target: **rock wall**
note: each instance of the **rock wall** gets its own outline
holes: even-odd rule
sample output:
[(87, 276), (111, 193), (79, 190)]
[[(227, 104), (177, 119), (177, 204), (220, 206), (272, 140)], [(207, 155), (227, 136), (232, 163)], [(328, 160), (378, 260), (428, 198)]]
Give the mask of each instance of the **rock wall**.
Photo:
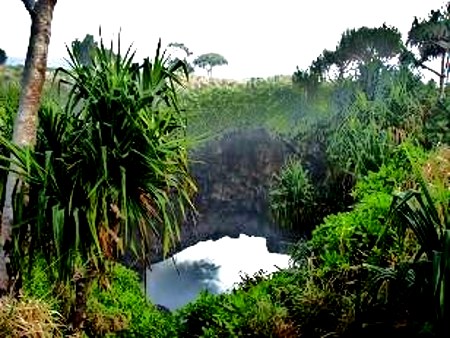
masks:
[[(273, 174), (279, 171), (290, 151), (281, 140), (275, 138), (263, 129), (254, 129), (229, 132), (219, 139), (208, 142), (194, 151), (191, 156), (191, 170), (198, 184), (199, 191), (195, 199), (198, 215), (194, 220), (187, 221), (181, 228), (181, 242), (174, 252), (178, 252), (203, 240), (216, 239), (226, 236), (237, 237), (241, 234), (266, 237), (270, 251), (281, 251), (283, 241), (291, 236), (281, 230), (271, 222), (268, 205), (268, 189)], [(154, 263), (162, 258), (160, 250), (156, 249), (152, 255)]]

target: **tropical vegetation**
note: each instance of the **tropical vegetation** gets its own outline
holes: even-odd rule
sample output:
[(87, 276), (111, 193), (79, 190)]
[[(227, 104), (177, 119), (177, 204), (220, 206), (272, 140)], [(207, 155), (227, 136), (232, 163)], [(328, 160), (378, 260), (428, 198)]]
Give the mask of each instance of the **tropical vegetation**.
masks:
[[(395, 27), (386, 26), (345, 30), (334, 51), (324, 50), (306, 70), (297, 69), (291, 77), (250, 80), (244, 83), (188, 82), (190, 50), (182, 43), (174, 43), (169, 47), (181, 50), (186, 57), (173, 58), (157, 46), (155, 56), (136, 62), (133, 49), (122, 50), (119, 40), (108, 46), (88, 35), (81, 41), (75, 40), (68, 49), (70, 66), (53, 73), (51, 81), (36, 83), (25, 74), (35, 71), (30, 60), (26, 65), (21, 86), (12, 75), (21, 70), (7, 68), (10, 75), (0, 74), (0, 201), (5, 205), (2, 220), (2, 287), (8, 294), (0, 299), (0, 337), (106, 336), (135, 337), (365, 337), (447, 337), (450, 333), (450, 230), (449, 226), (450, 170), (450, 99), (446, 94), (445, 67), (438, 73), (440, 84), (423, 82), (417, 69), (434, 57), (445, 58), (448, 40), (448, 8), (433, 11), (427, 20), (414, 19), (406, 44)], [(151, 262), (148, 253), (159, 245), (166, 255), (176, 244), (185, 215), (195, 210), (194, 197), (196, 186), (189, 170), (189, 149), (233, 129), (247, 130), (262, 126), (281, 139), (294, 154), (273, 177), (268, 195), (271, 217), (278, 226), (287, 228), (301, 239), (290, 248), (291, 267), (268, 276), (262, 272), (244, 278), (233, 291), (215, 296), (204, 291), (195, 301), (172, 313), (154, 304), (144, 296), (139, 273)], [(37, 114), (39, 122), (30, 129), (21, 129), (19, 109)], [(25, 0), (26, 9), (35, 17), (47, 4), (52, 10), (56, 2), (40, 0), (32, 7)], [(43, 93), (40, 102), (27, 102), (23, 94), (28, 85)], [(210, 70), (225, 59), (216, 64), (204, 60), (193, 63)], [(19, 135), (29, 132), (24, 143)], [(46, 54), (37, 59), (45, 64)]]

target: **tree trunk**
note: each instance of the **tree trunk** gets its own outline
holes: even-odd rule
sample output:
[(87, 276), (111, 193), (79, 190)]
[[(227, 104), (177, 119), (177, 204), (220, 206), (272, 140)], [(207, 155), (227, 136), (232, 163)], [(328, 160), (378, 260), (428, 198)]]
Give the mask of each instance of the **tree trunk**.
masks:
[[(22, 0), (31, 17), (31, 29), (28, 50), (22, 80), (22, 85), (18, 113), (15, 119), (12, 140), (14, 144), (22, 148), (32, 147), (36, 144), (37, 126), (38, 120), (37, 115), (46, 73), (48, 48), (50, 40), (53, 11), (57, 0)], [(7, 179), (5, 194), (5, 199), (1, 221), (0, 254), (0, 293), (7, 291), (11, 285), (11, 265), (10, 258), (12, 246), (12, 225), (14, 221), (13, 208), (13, 196), (14, 192), (17, 188), (21, 189), (23, 185), (22, 177), (15, 172), (18, 169), (16, 165), (11, 164)]]
[(446, 76), (445, 71), (446, 71), (445, 62), (447, 52), (442, 55), (441, 64), (440, 83), (439, 82), (440, 95), (440, 99), (443, 99), (445, 95), (445, 80)]

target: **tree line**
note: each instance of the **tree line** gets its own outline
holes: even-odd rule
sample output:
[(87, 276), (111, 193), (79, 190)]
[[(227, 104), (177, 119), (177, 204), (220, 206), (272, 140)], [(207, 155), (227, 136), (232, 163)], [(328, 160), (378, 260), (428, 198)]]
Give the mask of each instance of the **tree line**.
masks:
[[(193, 53), (184, 43), (176, 42), (172, 42), (168, 44), (170, 64), (175, 64), (180, 61), (184, 62), (189, 73), (193, 73), (195, 70), (195, 66), (206, 70), (209, 77), (212, 77), (212, 70), (216, 67), (229, 64), (225, 57), (217, 53), (205, 53), (193, 58)], [(89, 66), (98, 44), (95, 40), (93, 35), (87, 33), (83, 40), (76, 39), (71, 44), (72, 49), (76, 55), (81, 61), (83, 65)]]
[[(445, 93), (445, 82), (450, 69), (449, 55), (450, 49), (450, 2), (440, 9), (432, 10), (426, 18), (420, 19), (415, 16), (408, 34), (406, 43), (402, 42), (402, 37), (397, 28), (384, 24), (380, 27), (374, 28), (363, 27), (356, 29), (349, 29), (344, 32), (334, 50), (325, 49), (311, 64), (307, 69), (297, 69), (293, 76), (293, 81), (304, 86), (309, 92), (313, 91), (319, 82), (333, 78), (340, 79), (351, 76), (366, 78), (381, 66), (393, 65), (395, 58), (402, 66), (429, 71), (438, 78), (441, 98)], [(435, 69), (429, 66), (428, 62), (440, 58), (440, 69)]]

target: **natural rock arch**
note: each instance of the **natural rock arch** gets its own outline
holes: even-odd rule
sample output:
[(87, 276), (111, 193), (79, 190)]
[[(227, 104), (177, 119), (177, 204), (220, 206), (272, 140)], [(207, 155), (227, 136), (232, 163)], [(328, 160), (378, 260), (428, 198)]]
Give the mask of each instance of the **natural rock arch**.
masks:
[[(198, 184), (199, 190), (196, 200), (198, 215), (194, 221), (189, 220), (181, 228), (181, 241), (172, 253), (178, 252), (201, 241), (221, 238), (225, 236), (237, 237), (241, 234), (263, 237), (267, 239), (269, 250), (274, 251), (281, 251), (284, 242), (291, 236), (275, 225), (270, 218), (268, 203), (268, 190), (272, 176), (280, 170), (287, 157), (293, 152), (286, 143), (272, 135), (264, 129), (253, 129), (228, 132), (218, 139), (209, 141), (191, 153), (191, 171)], [(157, 246), (151, 254), (151, 261), (156, 262), (162, 259), (161, 248)]]

